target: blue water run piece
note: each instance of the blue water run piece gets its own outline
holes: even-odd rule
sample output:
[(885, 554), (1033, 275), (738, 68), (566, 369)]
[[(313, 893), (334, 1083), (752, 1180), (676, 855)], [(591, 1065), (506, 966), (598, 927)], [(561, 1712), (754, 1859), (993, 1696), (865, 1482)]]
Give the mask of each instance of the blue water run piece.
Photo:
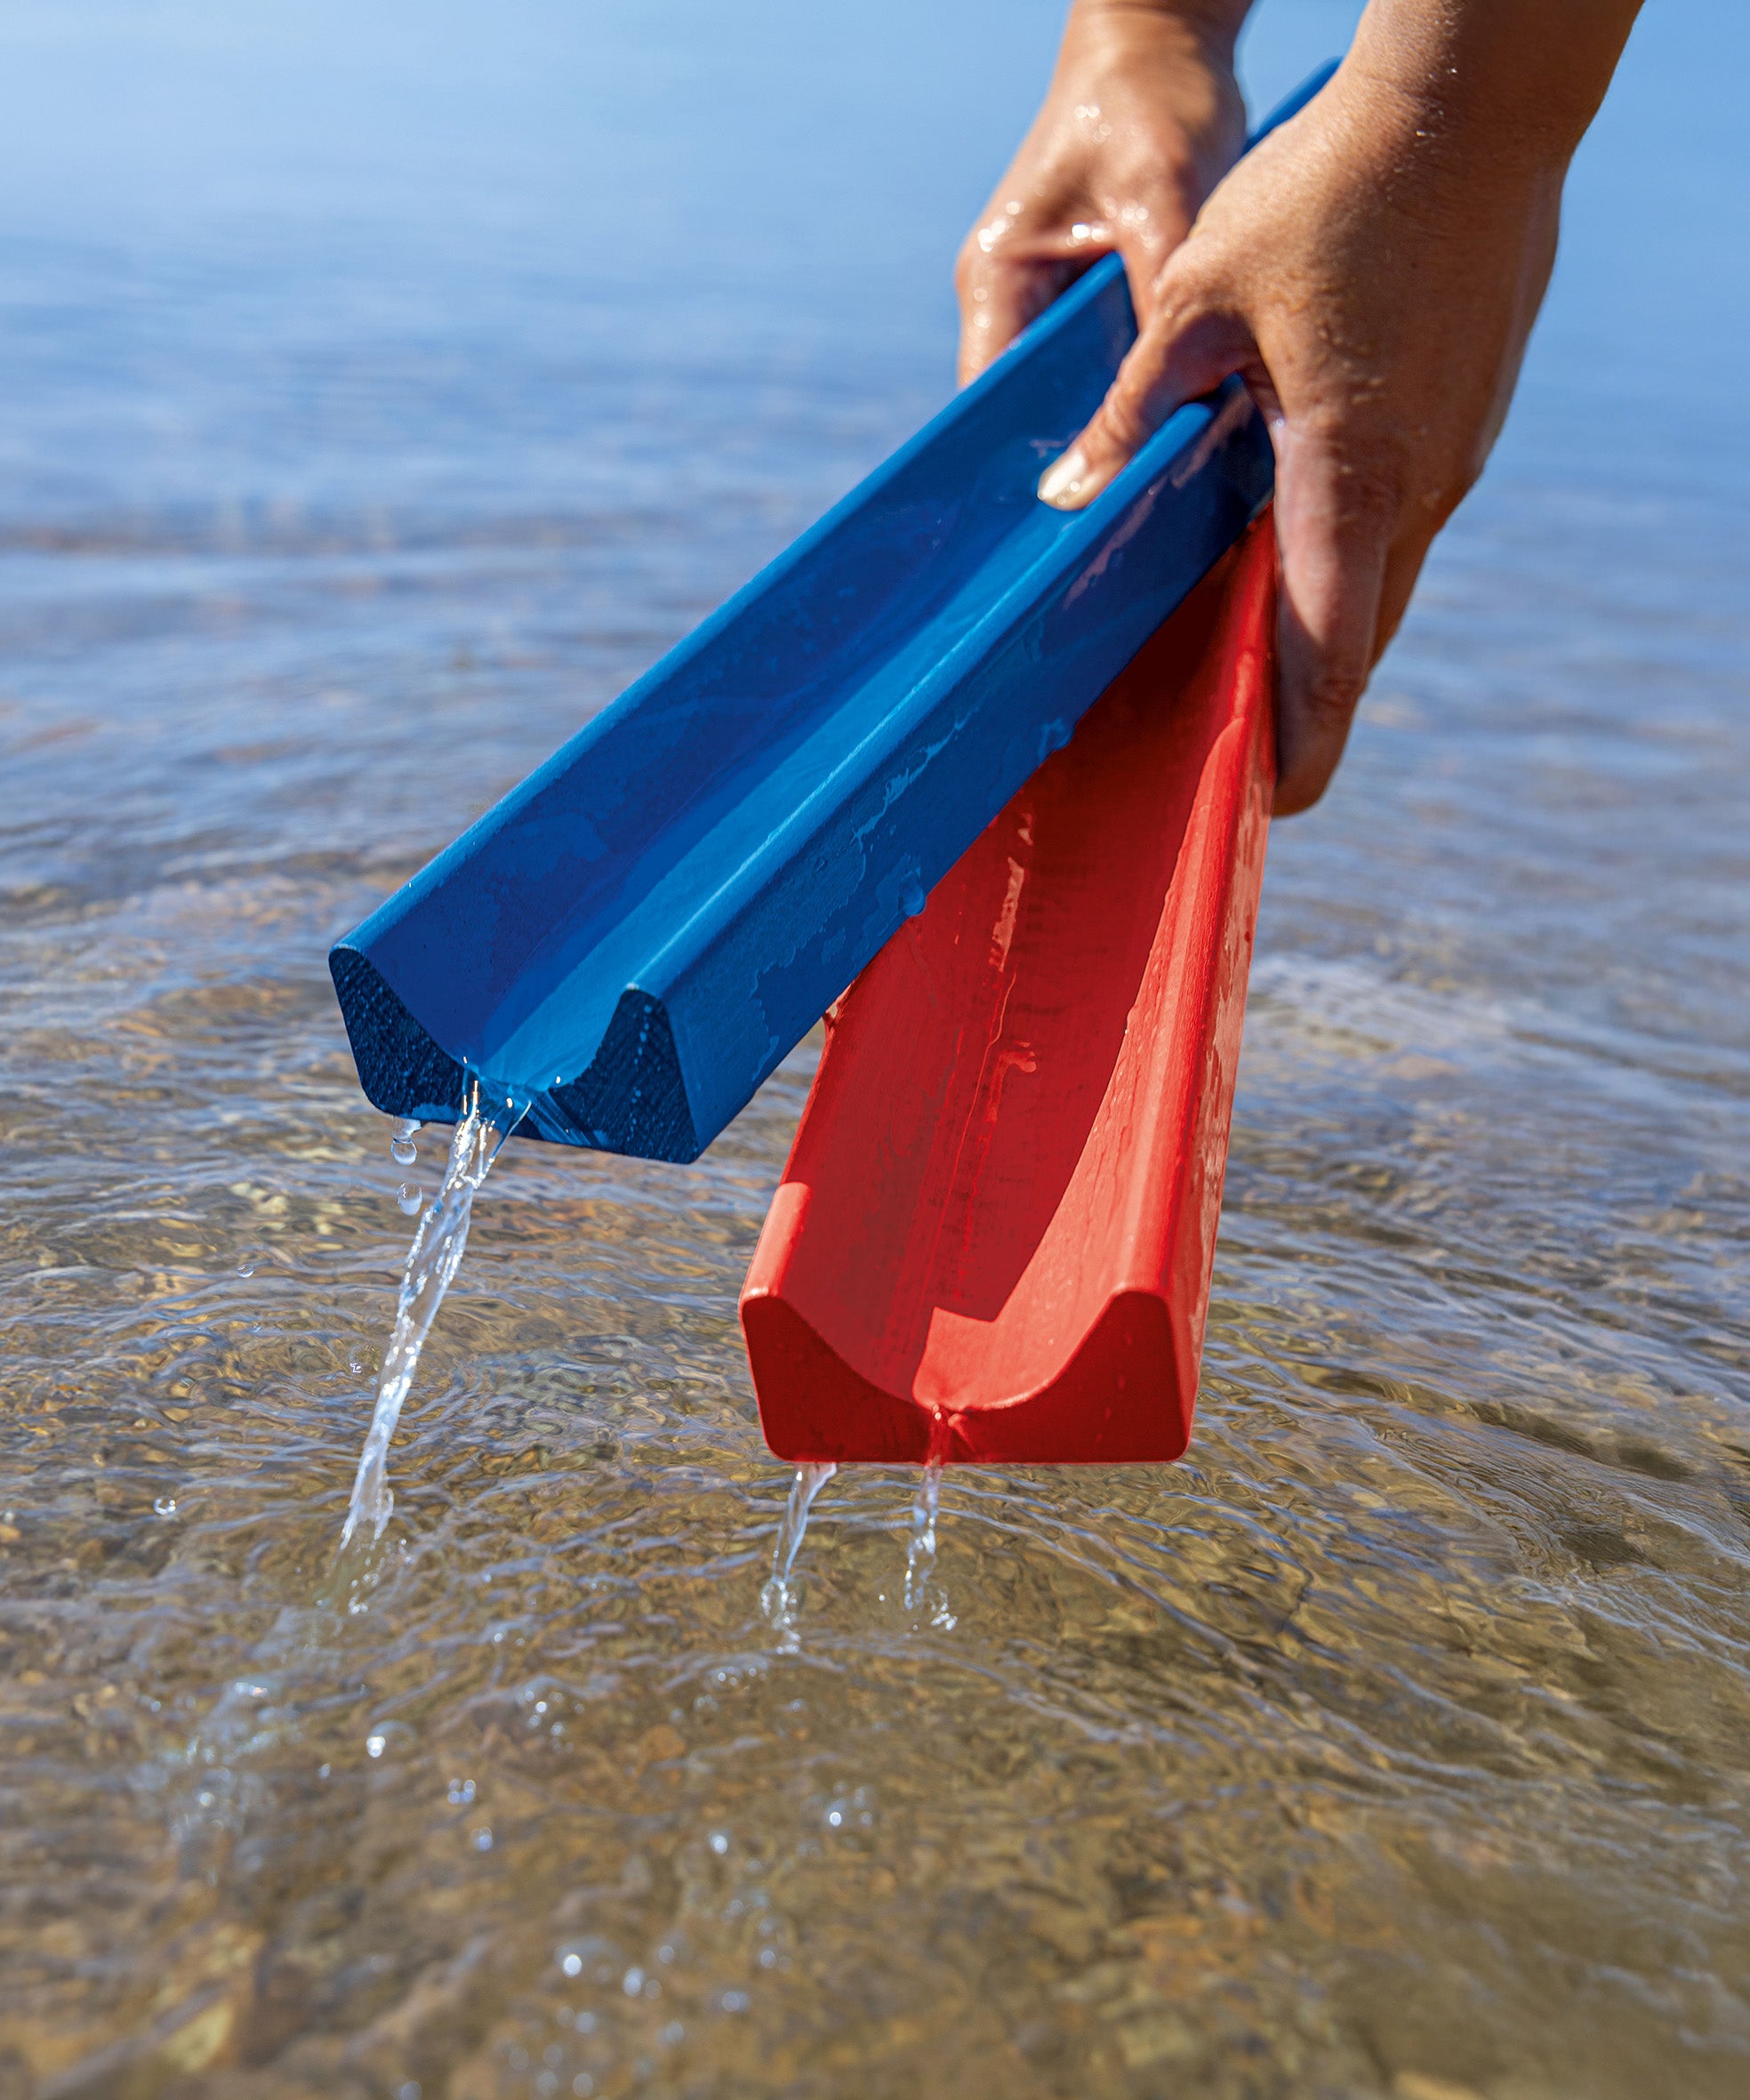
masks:
[[(1269, 500), (1272, 457), (1259, 413), (1237, 379), (1175, 414), (1087, 511), (1064, 513), (1036, 500), (1038, 477), (1094, 414), (1136, 332), (1120, 260), (1099, 262), (929, 424), (331, 951), (330, 965), (364, 1091), (387, 1114), (454, 1123), (473, 1078), (529, 1104), (521, 1134), (679, 1163), (695, 1159), (1037, 767), (1068, 739), (1080, 716)], [(1248, 145), (1310, 100), (1335, 68), (1323, 68), (1269, 117)]]

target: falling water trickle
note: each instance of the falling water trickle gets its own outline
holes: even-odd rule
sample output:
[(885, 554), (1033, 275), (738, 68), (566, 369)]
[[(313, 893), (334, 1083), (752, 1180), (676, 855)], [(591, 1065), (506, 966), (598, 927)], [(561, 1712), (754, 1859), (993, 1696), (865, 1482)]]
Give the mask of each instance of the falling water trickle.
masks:
[(363, 1523), (370, 1523), (373, 1539), (380, 1538), (393, 1508), (393, 1497), (385, 1476), (388, 1450), (431, 1324), (459, 1266), (465, 1248), (473, 1198), (523, 1110), (512, 1098), (486, 1104), (476, 1082), (454, 1134), (443, 1184), (421, 1220), (406, 1260), (393, 1332), (382, 1362), (374, 1411), (360, 1459), (341, 1541), (344, 1548)]
[(928, 1611), (930, 1624), (946, 1629), (957, 1623), (935, 1574), (938, 1517), (943, 1475), (953, 1434), (953, 1423), (944, 1411), (936, 1412), (932, 1427), (925, 1467), (911, 1513), (911, 1535), (908, 1541), (904, 1593), (905, 1608), (911, 1613)]
[(907, 1609), (916, 1611), (926, 1602), (935, 1568), (936, 1548), (936, 1528), (943, 1461), (934, 1457), (926, 1464), (911, 1512), (911, 1530), (907, 1549), (904, 1599)]
[(798, 1597), (791, 1575), (807, 1526), (812, 1504), (825, 1484), (838, 1471), (835, 1462), (802, 1465), (797, 1468), (774, 1550), (772, 1575), (761, 1590), (760, 1609), (778, 1629), (788, 1632), (795, 1624)]

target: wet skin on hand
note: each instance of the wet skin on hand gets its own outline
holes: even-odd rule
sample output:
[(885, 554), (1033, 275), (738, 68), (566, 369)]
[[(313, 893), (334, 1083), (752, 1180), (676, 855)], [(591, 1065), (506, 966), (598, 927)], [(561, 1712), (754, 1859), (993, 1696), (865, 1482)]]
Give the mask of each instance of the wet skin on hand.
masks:
[(1489, 0), (1371, 0), (1350, 53), (1326, 90), (1238, 165), (1231, 51), (1245, 7), (1086, 2), (1072, 12), (1059, 66), (1040, 117), (959, 259), (963, 377), (973, 374), (1087, 262), (1114, 247), (1125, 256), (1140, 335), (1095, 419), (1040, 479), (1041, 500), (1069, 510), (1089, 503), (1174, 409), (1240, 372), (1268, 416), (1277, 462), (1276, 515), (1281, 570), (1276, 815), (1315, 803), (1334, 773), (1369, 674), (1398, 627), (1431, 542), (1477, 479), (1503, 422), (1553, 261), (1563, 178), (1638, 12), (1637, 0), (1534, 0), (1514, 11)]

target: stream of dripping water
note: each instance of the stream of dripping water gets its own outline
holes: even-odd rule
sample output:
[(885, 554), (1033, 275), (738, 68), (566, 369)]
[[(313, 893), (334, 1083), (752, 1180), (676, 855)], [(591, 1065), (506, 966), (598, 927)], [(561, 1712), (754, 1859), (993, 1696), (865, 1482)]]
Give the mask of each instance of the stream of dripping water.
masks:
[[(476, 1082), (454, 1134), (443, 1184), (421, 1218), (407, 1257), (392, 1336), (383, 1360), (373, 1418), (361, 1454), (341, 1540), (343, 1549), (364, 1523), (370, 1524), (372, 1540), (380, 1538), (394, 1507), (386, 1471), (388, 1451), (426, 1338), (465, 1251), (473, 1199), (522, 1112), (513, 1100), (485, 1104)], [(412, 1157), (411, 1128), (404, 1125), (391, 1147), (393, 1156), (403, 1164)]]
[(911, 1536), (908, 1542), (904, 1592), (904, 1605), (910, 1613), (931, 1607), (931, 1623), (951, 1628), (954, 1622), (945, 1597), (934, 1581), (937, 1545), (936, 1532), (942, 1480), (951, 1435), (949, 1417), (938, 1411), (933, 1423), (925, 1467), (911, 1511)]
[(907, 1549), (904, 1600), (907, 1609), (916, 1610), (924, 1600), (935, 1562), (937, 1520), (943, 1467), (941, 1460), (932, 1459), (926, 1466), (912, 1508), (911, 1534)]
[(791, 1573), (807, 1527), (811, 1507), (821, 1490), (838, 1470), (835, 1462), (802, 1465), (797, 1468), (774, 1551), (772, 1575), (761, 1590), (760, 1609), (780, 1631), (790, 1631), (795, 1624), (798, 1597)]

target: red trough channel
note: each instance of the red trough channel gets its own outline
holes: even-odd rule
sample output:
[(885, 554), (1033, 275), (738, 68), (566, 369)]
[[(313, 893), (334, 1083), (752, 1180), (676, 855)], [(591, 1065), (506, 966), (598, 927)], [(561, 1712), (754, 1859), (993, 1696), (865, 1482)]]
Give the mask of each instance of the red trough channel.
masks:
[(1038, 770), (838, 1003), (812, 1092), (742, 1294), (741, 1311), (767, 1441), (793, 1461), (1167, 1461), (1183, 1454), (1191, 1432), (1273, 778), (1274, 542), (1267, 515), (1155, 635), (1086, 716), (1069, 744)]

